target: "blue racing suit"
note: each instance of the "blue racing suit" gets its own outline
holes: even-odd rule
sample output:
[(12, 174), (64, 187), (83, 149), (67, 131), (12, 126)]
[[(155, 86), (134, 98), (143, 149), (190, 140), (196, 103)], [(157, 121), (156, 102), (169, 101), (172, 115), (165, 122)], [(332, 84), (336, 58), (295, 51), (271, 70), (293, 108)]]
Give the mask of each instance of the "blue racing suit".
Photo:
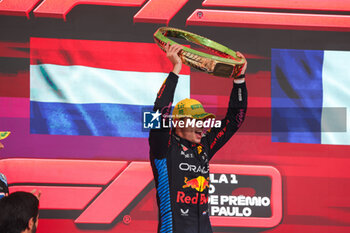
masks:
[[(159, 212), (159, 219), (158, 232), (195, 233), (211, 233), (212, 230), (209, 218), (208, 205), (209, 173), (209, 161), (213, 156), (231, 137), (236, 132), (243, 122), (245, 117), (247, 106), (247, 94), (246, 83), (234, 84), (230, 97), (228, 110), (225, 117), (221, 122), (221, 128), (213, 128), (206, 133), (202, 138), (200, 144), (194, 144), (176, 135), (170, 128), (152, 129), (149, 136), (150, 154), (150, 160), (154, 176), (157, 193), (157, 201)], [(154, 107), (154, 111), (161, 111), (163, 120), (165, 115), (169, 115), (178, 79), (177, 75), (171, 72), (158, 92)]]

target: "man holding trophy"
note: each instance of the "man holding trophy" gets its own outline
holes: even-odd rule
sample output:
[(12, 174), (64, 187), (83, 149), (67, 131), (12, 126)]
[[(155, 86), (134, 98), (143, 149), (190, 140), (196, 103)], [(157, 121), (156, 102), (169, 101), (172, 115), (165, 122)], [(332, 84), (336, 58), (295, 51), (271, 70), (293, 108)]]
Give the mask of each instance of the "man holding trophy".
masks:
[[(247, 107), (247, 91), (245, 81), (245, 72), (247, 63), (242, 54), (238, 52), (228, 56), (226, 50), (220, 49), (227, 59), (235, 60), (236, 64), (217, 62), (219, 58), (215, 60), (207, 59), (205, 63), (206, 55), (202, 56), (188, 53), (192, 52), (178, 44), (159, 40), (160, 47), (164, 50), (173, 66), (172, 70), (158, 92), (153, 110), (162, 113), (161, 120), (168, 120), (176, 86), (183, 63), (188, 64), (203, 71), (219, 76), (233, 77), (233, 86), (226, 115), (220, 126), (212, 128), (205, 132), (202, 123), (215, 117), (215, 115), (206, 112), (199, 101), (192, 99), (184, 99), (175, 105), (172, 115), (172, 120), (178, 123), (174, 129), (164, 128), (151, 130), (149, 138), (150, 152), (150, 158), (157, 191), (157, 201), (159, 212), (159, 219), (158, 232), (195, 233), (212, 233), (209, 217), (208, 206), (209, 172), (209, 161), (220, 148), (227, 142), (243, 123)], [(171, 31), (163, 31), (164, 36), (174, 36)], [(188, 121), (195, 122), (195, 124), (187, 124)]]

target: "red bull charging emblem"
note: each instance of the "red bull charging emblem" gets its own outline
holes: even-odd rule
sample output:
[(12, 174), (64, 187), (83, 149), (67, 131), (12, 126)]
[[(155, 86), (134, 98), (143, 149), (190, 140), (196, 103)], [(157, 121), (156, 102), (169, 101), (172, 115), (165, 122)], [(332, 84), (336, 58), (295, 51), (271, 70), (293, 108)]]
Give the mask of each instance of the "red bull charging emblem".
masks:
[(207, 188), (209, 188), (209, 176), (207, 179), (202, 176), (198, 176), (197, 178), (194, 178), (190, 180), (189, 181), (187, 177), (186, 176), (184, 181), (185, 185), (183, 185), (183, 188), (187, 188), (189, 187), (195, 189), (200, 192), (202, 192)]

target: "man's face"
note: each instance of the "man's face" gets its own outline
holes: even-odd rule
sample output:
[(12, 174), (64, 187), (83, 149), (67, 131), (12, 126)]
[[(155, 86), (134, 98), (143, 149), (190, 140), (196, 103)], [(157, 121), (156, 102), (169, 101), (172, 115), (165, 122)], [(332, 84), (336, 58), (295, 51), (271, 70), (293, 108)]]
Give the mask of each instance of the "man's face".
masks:
[[(177, 127), (176, 130), (176, 134), (180, 137), (189, 141), (197, 144), (201, 142), (201, 139), (204, 133), (204, 127), (197, 127), (198, 125), (199, 124), (195, 123), (193, 128), (192, 126), (186, 127)], [(184, 125), (186, 125), (186, 122), (189, 120), (193, 120), (190, 118), (183, 118), (180, 120), (184, 121)], [(195, 120), (195, 122), (200, 121), (204, 121), (202, 120)], [(201, 125), (203, 125), (202, 123)]]

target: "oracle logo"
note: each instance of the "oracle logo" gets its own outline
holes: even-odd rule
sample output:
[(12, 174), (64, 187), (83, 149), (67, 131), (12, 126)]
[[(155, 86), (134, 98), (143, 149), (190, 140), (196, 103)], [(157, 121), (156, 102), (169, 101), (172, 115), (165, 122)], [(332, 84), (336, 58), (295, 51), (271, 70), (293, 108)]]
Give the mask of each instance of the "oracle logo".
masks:
[(201, 167), (200, 164), (197, 168), (195, 165), (193, 165), (186, 163), (180, 163), (179, 166), (180, 170), (185, 171), (190, 171), (196, 173), (201, 172), (199, 173), (205, 174), (209, 172), (209, 170), (207, 166)]
[[(308, 30), (345, 31), (350, 31), (350, 17), (346, 15), (328, 14), (315, 14), (275, 12), (222, 10), (202, 9), (194, 9), (193, 13), (186, 19), (186, 25), (210, 26), (233, 27), (262, 28)], [(190, 1), (186, 0), (112, 0), (7, 0), (2, 0), (0, 3), (0, 15), (6, 15), (25, 16), (30, 19), (29, 13), (32, 12), (35, 17), (57, 18), (65, 20), (68, 13), (77, 5), (101, 5), (125, 7), (135, 7), (142, 8), (133, 16), (133, 21), (143, 23), (168, 24), (171, 19)], [(334, 5), (332, 1), (302, 0), (288, 0), (284, 1), (274, 0), (248, 0), (244, 1), (232, 0), (205, 0), (202, 4), (203, 7), (231, 7), (278, 9), (318, 11), (340, 11), (338, 12), (350, 11), (350, 1), (341, 1)]]

